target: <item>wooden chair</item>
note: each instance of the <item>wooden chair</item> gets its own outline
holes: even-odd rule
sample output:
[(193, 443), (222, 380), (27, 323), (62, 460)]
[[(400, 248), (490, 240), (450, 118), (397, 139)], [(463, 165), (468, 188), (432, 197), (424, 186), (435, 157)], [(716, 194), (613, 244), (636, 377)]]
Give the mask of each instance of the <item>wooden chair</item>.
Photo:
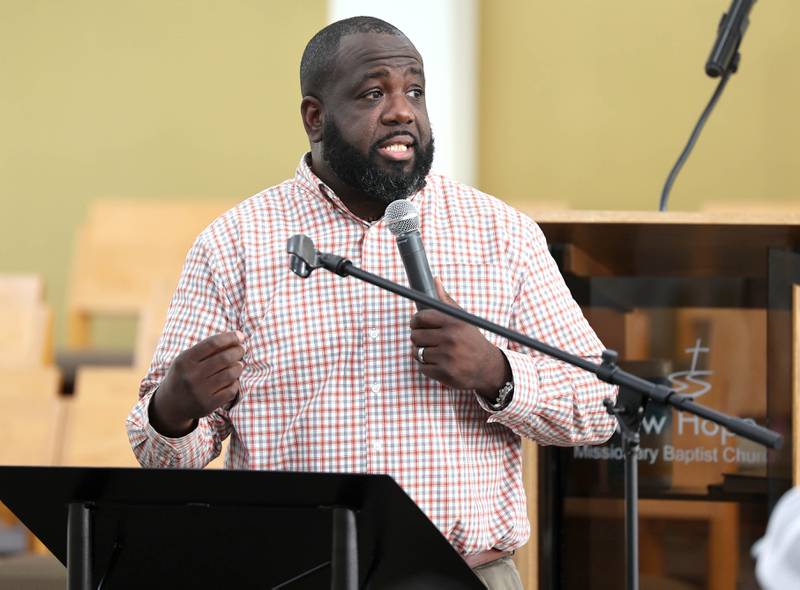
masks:
[[(64, 421), (64, 405), (58, 394), (60, 387), (60, 376), (58, 370), (50, 365), (52, 361), (52, 315), (44, 300), (44, 278), (37, 274), (1, 274), (0, 279), (0, 465), (51, 465), (57, 462)], [(20, 524), (8, 509), (0, 504), (0, 523), (17, 528)], [(42, 553), (43, 547), (32, 535), (28, 535), (28, 547)]]
[(117, 367), (83, 367), (78, 369), (73, 397), (68, 403), (62, 466), (80, 466), (133, 467), (138, 466), (126, 433), (125, 420), (135, 401), (141, 374), (138, 369)]
[(17, 369), (0, 369), (0, 465), (51, 465), (58, 462), (59, 457), (60, 439), (63, 427), (64, 405), (59, 396), (60, 377), (57, 369), (53, 367), (27, 368)]
[[(125, 420), (135, 403), (141, 380), (146, 373), (163, 328), (170, 300), (175, 287), (175, 281), (162, 277), (153, 277), (135, 286), (132, 281), (128, 286), (139, 294), (129, 300), (126, 307), (119, 306), (116, 311), (135, 310), (138, 316), (136, 341), (133, 366), (79, 367), (76, 374), (74, 394), (67, 407), (67, 420), (63, 464), (75, 466), (137, 466), (125, 429)], [(208, 467), (222, 467), (224, 453)], [(176, 272), (180, 270), (180, 263), (176, 263)], [(108, 311), (113, 309), (107, 304), (104, 309)], [(99, 217), (106, 214), (95, 212)], [(124, 238), (134, 239), (131, 234)], [(111, 211), (109, 217), (116, 215)], [(130, 276), (131, 281), (136, 277)]]
[(149, 295), (143, 303), (137, 324), (136, 341), (134, 351), (134, 365), (142, 369), (142, 376), (149, 365), (156, 349), (165, 323), (169, 305), (176, 285), (168, 281), (153, 281)]
[(15, 368), (44, 366), (52, 363), (52, 316), (49, 306), (43, 301), (44, 283), (41, 275), (0, 275), (0, 368), (4, 367)]
[(91, 345), (90, 331), (91, 319), (97, 316), (139, 316), (143, 303), (149, 297), (154, 283), (165, 282), (175, 285), (187, 252), (198, 234), (214, 219), (233, 205), (233, 201), (168, 201), (105, 200), (95, 202), (90, 209), (87, 222), (77, 231), (67, 304), (69, 343), (72, 348), (84, 348)]
[[(65, 418), (65, 408), (63, 400), (59, 397), (60, 377), (58, 370), (52, 367), (0, 368), (0, 465), (23, 465), (46, 466), (58, 463)], [(0, 503), (0, 522), (8, 526), (19, 526), (17, 520), (7, 508)], [(28, 535), (28, 547), (38, 553), (47, 552), (33, 535)]]
[[(83, 367), (78, 370), (74, 398), (68, 402), (62, 465), (75, 466), (137, 467), (138, 463), (131, 449), (125, 426), (125, 420), (135, 403), (139, 385), (144, 373), (141, 368), (119, 367)], [(208, 467), (222, 467), (222, 456)]]
[(44, 297), (44, 280), (42, 276), (37, 274), (4, 274), (0, 276), (0, 300), (5, 301), (18, 301), (22, 302), (33, 301), (41, 301)]

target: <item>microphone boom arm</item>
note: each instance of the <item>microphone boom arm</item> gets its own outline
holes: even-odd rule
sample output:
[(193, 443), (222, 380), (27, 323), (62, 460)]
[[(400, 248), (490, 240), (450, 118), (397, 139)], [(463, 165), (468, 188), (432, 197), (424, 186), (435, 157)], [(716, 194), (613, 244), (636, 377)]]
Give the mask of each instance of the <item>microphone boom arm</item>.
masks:
[[(730, 416), (699, 404), (663, 385), (653, 383), (619, 368), (617, 364), (618, 354), (612, 350), (603, 351), (600, 365), (470, 313), (460, 308), (449, 305), (437, 299), (356, 267), (350, 260), (336, 255), (317, 252), (310, 238), (297, 234), (288, 240), (287, 249), (290, 255), (290, 266), (294, 272), (303, 278), (307, 278), (315, 268), (323, 268), (343, 277), (351, 276), (451, 316), (566, 363), (594, 374), (601, 380), (609, 384), (626, 387), (649, 399), (700, 416), (724, 427), (730, 431), (767, 447), (778, 449), (782, 447), (783, 439), (779, 433), (734, 416)], [(297, 259), (301, 260), (305, 268), (300, 269), (304, 274), (295, 269)]]

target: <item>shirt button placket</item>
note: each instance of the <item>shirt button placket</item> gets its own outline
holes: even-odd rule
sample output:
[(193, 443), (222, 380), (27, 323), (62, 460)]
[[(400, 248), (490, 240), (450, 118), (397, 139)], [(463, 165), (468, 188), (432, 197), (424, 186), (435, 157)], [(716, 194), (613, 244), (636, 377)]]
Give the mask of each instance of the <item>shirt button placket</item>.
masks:
[[(366, 311), (365, 322), (366, 326), (364, 343), (366, 363), (365, 379), (367, 428), (365, 434), (367, 445), (367, 472), (383, 472), (386, 468), (383, 455), (385, 445), (382, 436), (383, 428), (381, 422), (381, 395), (383, 388), (380, 371), (382, 354), (380, 325), (382, 320), (373, 310), (377, 308), (373, 301), (381, 296), (381, 292), (370, 285), (365, 285)], [(380, 226), (372, 226), (367, 231), (362, 242), (362, 260), (365, 268), (381, 268)]]

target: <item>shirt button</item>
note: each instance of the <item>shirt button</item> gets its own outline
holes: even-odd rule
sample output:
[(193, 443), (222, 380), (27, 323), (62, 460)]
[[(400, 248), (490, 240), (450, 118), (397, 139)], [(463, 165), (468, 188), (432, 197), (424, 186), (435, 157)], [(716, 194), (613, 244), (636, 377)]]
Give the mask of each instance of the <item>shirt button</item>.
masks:
[(371, 446), (374, 451), (379, 452), (383, 451), (384, 447), (384, 446), (383, 442), (379, 441), (374, 441)]
[(370, 387), (371, 392), (374, 393), (378, 393), (381, 391), (381, 387), (380, 383), (376, 382), (373, 382)]
[(368, 337), (370, 341), (376, 341), (378, 338), (379, 332), (377, 328), (372, 328), (368, 330)]

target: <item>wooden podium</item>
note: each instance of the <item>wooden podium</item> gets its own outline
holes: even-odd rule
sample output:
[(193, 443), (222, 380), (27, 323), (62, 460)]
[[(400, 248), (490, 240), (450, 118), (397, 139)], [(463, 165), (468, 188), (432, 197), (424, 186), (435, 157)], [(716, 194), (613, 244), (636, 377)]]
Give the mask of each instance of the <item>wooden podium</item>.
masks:
[[(787, 443), (783, 450), (767, 452), (711, 424), (659, 408), (648, 407), (641, 447), (648, 452), (640, 461), (640, 545), (642, 581), (731, 590), (749, 586), (753, 574), (748, 548), (764, 532), (770, 509), (786, 488), (798, 482), (798, 434), (793, 427), (800, 381), (796, 359), (800, 326), (800, 214), (609, 212), (529, 212), (539, 224), (573, 294), (606, 347), (617, 350), (625, 369), (646, 378), (660, 380), (720, 411), (752, 419), (783, 434)], [(623, 587), (622, 466), (613, 439), (603, 447), (558, 449), (525, 444), (525, 476), (532, 527), (532, 542), (516, 556), (526, 588), (600, 590)]]

